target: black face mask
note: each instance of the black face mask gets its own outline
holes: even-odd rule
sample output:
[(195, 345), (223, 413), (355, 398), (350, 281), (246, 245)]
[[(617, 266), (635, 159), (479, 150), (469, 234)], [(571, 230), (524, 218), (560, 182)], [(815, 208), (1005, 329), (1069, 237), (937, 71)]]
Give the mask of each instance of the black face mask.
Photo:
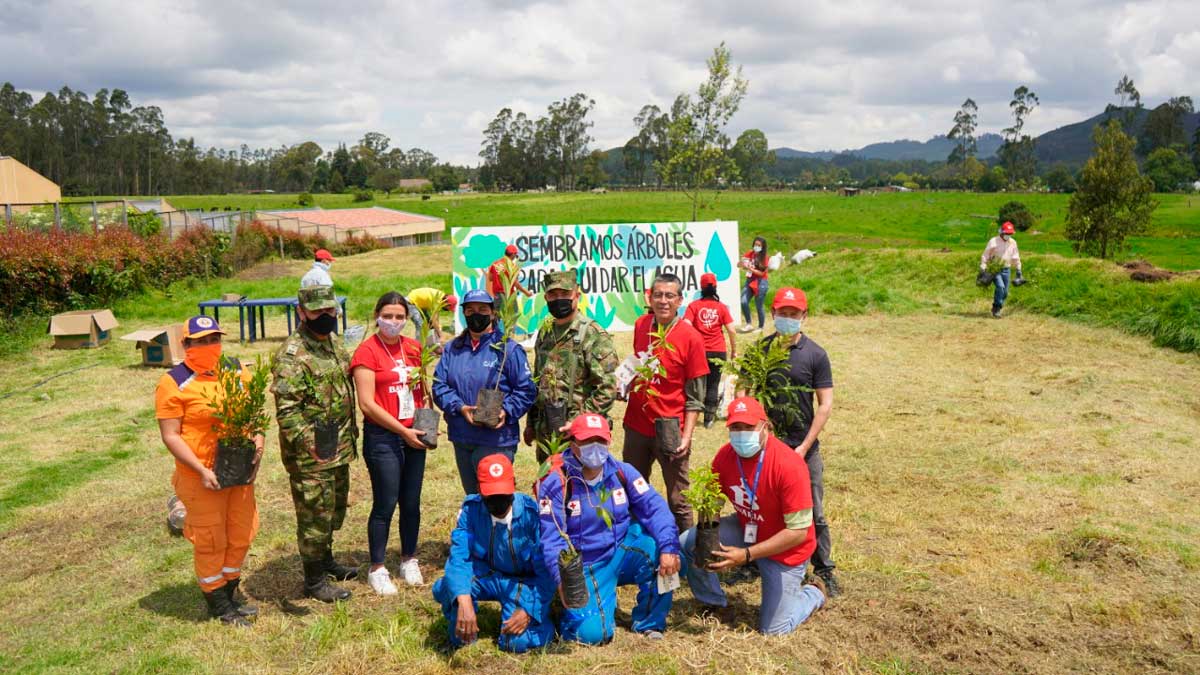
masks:
[(497, 494), (483, 497), (483, 500), (490, 514), (496, 518), (503, 518), (509, 511), (514, 500), (513, 494)]
[(573, 305), (573, 299), (569, 298), (558, 298), (547, 302), (548, 312), (556, 319), (565, 319), (575, 311)]
[(305, 323), (312, 332), (321, 336), (326, 336), (333, 332), (337, 326), (337, 317), (329, 314), (321, 314), (315, 318), (306, 320)]
[(489, 315), (477, 313), (465, 316), (467, 328), (474, 333), (483, 333), (491, 324), (493, 318)]

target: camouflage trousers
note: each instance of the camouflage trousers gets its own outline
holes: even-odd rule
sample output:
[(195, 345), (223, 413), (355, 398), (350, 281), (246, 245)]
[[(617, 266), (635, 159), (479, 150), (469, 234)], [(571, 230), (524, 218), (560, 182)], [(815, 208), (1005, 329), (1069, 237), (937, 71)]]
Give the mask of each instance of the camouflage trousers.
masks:
[(289, 474), (290, 486), (297, 519), (297, 536), (299, 552), (303, 562), (322, 561), (331, 550), (334, 532), (342, 527), (348, 503), (350, 468), (348, 464), (330, 470)]

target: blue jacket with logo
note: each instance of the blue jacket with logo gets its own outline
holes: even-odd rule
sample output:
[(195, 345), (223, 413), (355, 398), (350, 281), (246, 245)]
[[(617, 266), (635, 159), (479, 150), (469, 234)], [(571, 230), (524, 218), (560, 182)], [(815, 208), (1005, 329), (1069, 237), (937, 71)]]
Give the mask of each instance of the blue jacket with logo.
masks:
[(513, 582), (511, 600), (533, 617), (540, 617), (549, 606), (557, 587), (546, 570), (541, 555), (539, 521), (536, 501), (528, 495), (515, 492), (510, 527), (494, 523), (481, 496), (477, 494), (468, 495), (463, 503), (452, 535), (449, 556), (445, 565), (445, 579), (452, 597), (471, 594), (473, 579), (499, 573)]
[[(546, 567), (552, 576), (556, 588), (559, 582), (558, 554), (568, 546), (560, 531), (566, 534), (575, 548), (581, 552), (585, 565), (603, 562), (612, 557), (634, 518), (654, 539), (660, 553), (680, 553), (679, 536), (675, 521), (666, 501), (632, 465), (617, 460), (610, 455), (606, 461), (600, 482), (594, 486), (588, 485), (582, 476), (583, 467), (572, 451), (565, 451), (561, 472), (551, 472), (539, 484), (538, 490), (543, 552)], [(569, 503), (564, 504), (563, 477), (571, 486)], [(612, 527), (608, 525), (598, 510), (601, 505), (611, 515)], [(621, 480), (617, 470), (624, 474), (625, 485)], [(606, 498), (600, 499), (602, 489)]]
[(462, 405), (474, 405), (480, 389), (494, 387), (500, 372), (500, 333), (493, 331), (482, 335), (478, 346), (473, 348), (469, 335), (463, 333), (448, 343), (435, 370), (432, 391), (435, 403), (443, 410), (450, 442), (495, 447), (517, 446), (519, 439), (519, 419), (527, 413), (537, 396), (537, 389), (531, 377), (527, 357), (522, 347), (513, 339), (506, 344), (508, 355), (503, 374), (499, 376), (500, 390), (504, 395), (505, 422), (499, 430), (469, 424), (461, 412)]

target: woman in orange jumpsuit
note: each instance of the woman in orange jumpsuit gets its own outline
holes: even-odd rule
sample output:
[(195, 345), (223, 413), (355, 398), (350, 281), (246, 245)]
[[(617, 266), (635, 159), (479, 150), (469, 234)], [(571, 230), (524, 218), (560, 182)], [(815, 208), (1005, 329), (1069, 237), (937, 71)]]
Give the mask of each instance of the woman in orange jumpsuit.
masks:
[[(185, 361), (162, 375), (156, 390), (156, 413), (163, 442), (175, 459), (175, 471), (172, 480), (176, 494), (186, 507), (184, 535), (193, 544), (195, 571), (211, 617), (231, 625), (250, 626), (247, 618), (257, 614), (256, 608), (242, 603), (244, 598), (238, 593), (242, 564), (259, 525), (253, 481), (256, 476), (263, 450), (264, 437), (260, 434), (253, 439), (256, 449), (254, 475), (249, 484), (222, 489), (212, 469), (216, 454), (217, 436), (211, 401), (220, 394), (216, 373), (221, 354), (221, 337), (225, 334), (212, 317), (194, 316), (184, 326)], [(243, 368), (243, 378), (249, 377)]]

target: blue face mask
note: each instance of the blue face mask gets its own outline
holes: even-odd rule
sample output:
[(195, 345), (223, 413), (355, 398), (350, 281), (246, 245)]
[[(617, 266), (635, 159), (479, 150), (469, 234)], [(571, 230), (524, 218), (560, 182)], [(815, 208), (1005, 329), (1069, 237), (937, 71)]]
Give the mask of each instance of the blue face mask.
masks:
[(800, 332), (802, 328), (803, 320), (796, 318), (775, 317), (774, 321), (774, 325), (777, 331), (783, 335), (794, 335)]
[(757, 430), (751, 430), (749, 431), (734, 431), (730, 432), (730, 442), (734, 450), (740, 457), (745, 458), (753, 457), (761, 449), (760, 435)]
[(598, 442), (585, 444), (580, 446), (580, 460), (583, 466), (589, 469), (597, 469), (602, 467), (605, 463), (609, 455), (608, 445)]

